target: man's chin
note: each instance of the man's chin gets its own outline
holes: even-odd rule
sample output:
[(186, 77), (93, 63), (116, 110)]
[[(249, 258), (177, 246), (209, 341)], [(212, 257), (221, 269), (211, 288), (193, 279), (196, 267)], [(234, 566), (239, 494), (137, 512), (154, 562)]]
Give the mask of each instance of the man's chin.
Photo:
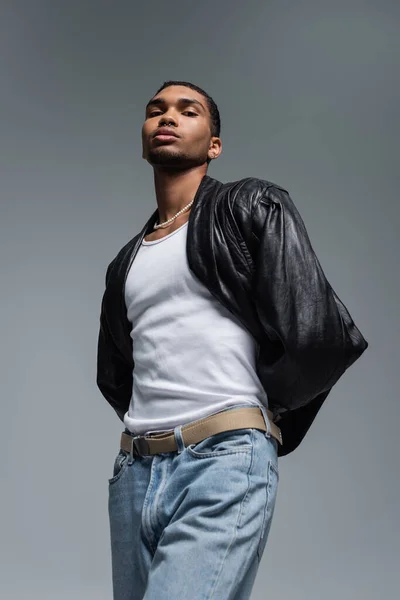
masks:
[(164, 147), (151, 150), (148, 154), (147, 160), (151, 166), (156, 167), (173, 168), (184, 169), (196, 166), (200, 163), (196, 159), (178, 152), (171, 152)]

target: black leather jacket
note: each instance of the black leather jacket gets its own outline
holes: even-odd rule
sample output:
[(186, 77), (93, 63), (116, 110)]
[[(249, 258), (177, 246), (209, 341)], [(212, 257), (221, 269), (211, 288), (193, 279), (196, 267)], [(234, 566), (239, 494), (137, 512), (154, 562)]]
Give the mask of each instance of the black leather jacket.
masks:
[[(283, 445), (279, 447), (279, 457), (292, 452), (301, 442), (332, 387), (350, 365), (356, 361), (369, 345), (355, 325), (348, 311), (328, 282), (313, 250), (303, 221), (287, 191), (268, 181), (250, 178), (224, 184), (206, 175), (199, 185), (189, 217), (187, 235), (187, 258), (190, 269), (219, 301), (238, 318), (259, 344), (257, 360), (257, 373), (268, 396), (269, 406), (282, 432)], [(109, 265), (106, 274), (106, 289), (102, 298), (97, 363), (97, 385), (122, 422), (131, 398), (133, 361), (132, 352), (131, 325), (128, 320), (124, 297), (124, 287), (128, 271), (143, 239), (158, 219), (157, 208), (141, 231), (123, 247)]]

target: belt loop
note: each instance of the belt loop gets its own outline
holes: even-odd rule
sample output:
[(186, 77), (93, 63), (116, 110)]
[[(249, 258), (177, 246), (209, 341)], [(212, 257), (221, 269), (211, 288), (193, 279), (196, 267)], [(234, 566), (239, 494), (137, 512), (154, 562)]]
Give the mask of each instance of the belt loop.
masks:
[(260, 409), (263, 415), (266, 427), (266, 430), (265, 435), (267, 438), (271, 437), (271, 428), (269, 419), (267, 414), (267, 410), (266, 407), (262, 406), (259, 406)]
[(128, 463), (129, 467), (135, 460), (134, 456), (135, 457), (136, 456), (135, 451), (136, 453), (136, 448), (134, 445), (133, 439), (134, 435), (133, 433), (130, 433), (131, 441), (131, 447), (128, 457), (129, 455)]
[[(128, 463), (129, 467), (134, 461), (133, 454), (133, 445), (131, 442), (131, 449), (129, 453), (128, 454)], [(132, 438), (134, 434), (126, 427), (123, 433), (131, 437)]]
[(182, 425), (179, 425), (174, 428), (174, 433), (177, 446), (177, 451), (179, 455), (185, 448), (185, 443), (183, 439), (182, 432)]
[(128, 455), (129, 459), (128, 460), (128, 465), (131, 466), (135, 459), (134, 460), (133, 451), (133, 443), (132, 441), (131, 448), (131, 449)]

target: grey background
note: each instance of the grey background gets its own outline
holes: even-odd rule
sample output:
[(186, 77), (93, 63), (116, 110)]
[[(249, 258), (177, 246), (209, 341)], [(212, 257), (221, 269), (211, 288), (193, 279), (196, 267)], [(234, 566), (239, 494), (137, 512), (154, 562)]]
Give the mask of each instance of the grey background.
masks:
[(121, 424), (95, 386), (98, 322), (106, 266), (125, 243), (136, 234), (156, 207), (151, 168), (141, 158), (140, 130), (146, 102), (166, 79), (187, 79), (205, 88), (218, 103), (222, 118), (223, 155), (209, 168), (209, 175), (225, 181), (256, 175), (288, 188), (302, 216), (326, 276), (371, 346), (335, 387), (299, 449), (280, 461), (280, 486), (273, 524), (252, 597), (315, 600), (398, 598), (399, 538), (399, 291), (399, 4), (394, 1), (301, 2), (291, 1), (214, 2), (42, 1), (2, 1), (0, 10), (1, 228), (1, 363), (2, 413), (0, 423), (1, 476), (0, 595), (8, 599), (110, 599), (112, 595), (106, 486), (118, 448)]

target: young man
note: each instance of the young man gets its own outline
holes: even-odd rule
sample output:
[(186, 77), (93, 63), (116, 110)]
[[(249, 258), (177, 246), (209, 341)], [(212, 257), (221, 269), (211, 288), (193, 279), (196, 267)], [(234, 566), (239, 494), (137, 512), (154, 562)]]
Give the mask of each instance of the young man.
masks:
[(265, 180), (250, 178), (224, 184), (206, 175), (209, 163), (221, 154), (220, 121), (217, 105), (203, 90), (187, 82), (166, 82), (148, 103), (142, 132), (143, 158), (153, 167), (157, 208), (140, 232), (122, 248), (108, 267), (100, 318), (97, 385), (125, 426), (109, 487), (109, 506), (114, 600), (174, 600), (181, 599), (246, 600), (250, 595), (269, 532), (275, 504), (278, 482), (278, 457), (290, 453), (299, 445), (334, 384), (369, 345), (329, 284), (314, 253), (303, 222), (287, 191)]

